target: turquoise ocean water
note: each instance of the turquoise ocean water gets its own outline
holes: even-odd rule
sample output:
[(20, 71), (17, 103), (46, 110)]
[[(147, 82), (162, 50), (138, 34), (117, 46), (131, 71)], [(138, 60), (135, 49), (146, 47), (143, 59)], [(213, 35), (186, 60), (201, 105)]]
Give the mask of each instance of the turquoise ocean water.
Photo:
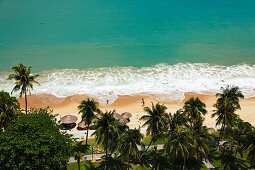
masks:
[(249, 0), (143, 0), (131, 0), (127, 1), (119, 0), (18, 0), (0, 0), (0, 89), (10, 91), (13, 83), (5, 80), (10, 71), (12, 66), (22, 63), (32, 66), (34, 71), (41, 75), (39, 79), (41, 86), (35, 88), (35, 93), (49, 93), (62, 97), (75, 94), (88, 94), (101, 98), (109, 97), (109, 93), (113, 91), (112, 100), (116, 99), (117, 95), (142, 93), (157, 94), (164, 100), (183, 98), (184, 92), (215, 92), (227, 84), (239, 85), (248, 97), (254, 96), (255, 76), (255, 0)]

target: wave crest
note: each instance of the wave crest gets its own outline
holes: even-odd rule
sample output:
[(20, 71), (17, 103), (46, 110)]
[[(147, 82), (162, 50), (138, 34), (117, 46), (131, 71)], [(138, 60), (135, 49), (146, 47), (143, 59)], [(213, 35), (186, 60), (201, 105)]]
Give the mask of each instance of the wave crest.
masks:
[[(219, 92), (221, 87), (225, 87), (227, 85), (235, 85), (240, 87), (245, 97), (251, 97), (255, 96), (254, 85), (255, 87), (255, 66), (243, 64), (244, 65), (223, 66), (219, 65), (180, 63), (175, 65), (159, 64), (153, 67), (144, 67), (140, 68), (130, 67), (117, 67), (86, 69), (82, 70), (72, 69), (67, 69), (48, 71), (44, 71), (40, 73), (38, 79), (40, 86), (35, 85), (34, 88), (33, 93), (39, 94), (41, 93), (52, 94), (58, 97), (64, 97), (76, 94), (85, 94), (103, 101), (107, 98), (111, 102), (117, 99), (118, 95), (133, 95), (137, 94), (152, 95), (158, 100), (163, 101), (169, 101), (184, 100), (184, 93), (191, 92), (202, 94), (216, 93)], [(0, 73), (0, 88), (6, 91), (11, 91), (13, 86), (13, 81), (6, 80), (9, 73)]]

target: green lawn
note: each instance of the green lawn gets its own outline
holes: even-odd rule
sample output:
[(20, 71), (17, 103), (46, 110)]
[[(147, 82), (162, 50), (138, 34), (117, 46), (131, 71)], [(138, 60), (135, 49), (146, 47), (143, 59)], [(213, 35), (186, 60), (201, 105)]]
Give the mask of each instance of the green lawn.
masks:
[[(78, 170), (78, 163), (76, 162), (74, 163), (69, 163), (67, 169), (68, 170)], [(80, 163), (80, 169), (82, 170), (86, 170), (84, 165), (85, 161), (84, 161)], [(97, 168), (100, 164), (99, 162), (98, 162), (96, 162), (94, 163)]]
[[(216, 150), (214, 154), (214, 158), (209, 158), (210, 161), (212, 165), (216, 168), (220, 169), (220, 170), (224, 168), (219, 168), (220, 166), (221, 160), (220, 155), (220, 151), (218, 150)], [(243, 157), (241, 157), (241, 156), (238, 152), (237, 157), (238, 158), (245, 160), (247, 157), (247, 153), (245, 152), (243, 152)], [(247, 164), (245, 165), (249, 167), (250, 165), (249, 163), (245, 163)]]
[[(142, 142), (144, 145), (148, 146), (152, 138), (151, 135), (149, 135), (145, 137)], [(93, 139), (88, 139), (88, 145), (93, 146), (98, 146), (98, 145), (95, 138), (91, 138)], [(154, 145), (165, 144), (167, 141), (167, 139), (160, 139), (157, 141), (152, 143), (152, 145)], [(90, 149), (87, 153), (86, 151), (86, 154), (92, 154), (92, 152)], [(99, 145), (102, 150), (103, 148), (101, 144), (100, 143)], [(85, 140), (84, 139), (83, 144), (85, 144)], [(106, 152), (102, 152), (100, 153), (104, 153)]]

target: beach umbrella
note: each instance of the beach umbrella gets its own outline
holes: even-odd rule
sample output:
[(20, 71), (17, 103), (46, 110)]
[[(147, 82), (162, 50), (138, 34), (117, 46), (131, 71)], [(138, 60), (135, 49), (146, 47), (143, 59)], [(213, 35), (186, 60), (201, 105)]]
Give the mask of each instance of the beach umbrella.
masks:
[(120, 114), (116, 113), (115, 114), (114, 112), (113, 117), (118, 120), (122, 118), (122, 116)]
[(66, 124), (70, 124), (74, 123), (79, 119), (75, 116), (73, 115), (67, 115), (65, 116), (60, 119), (61, 123)]
[(132, 114), (128, 112), (125, 112), (121, 114), (122, 117), (126, 119), (133, 117), (132, 116)]
[(78, 128), (83, 129), (87, 128), (86, 127), (86, 125), (84, 121), (83, 121), (79, 123), (78, 124)]
[(122, 123), (127, 124), (129, 121), (125, 118), (121, 118), (118, 120)]

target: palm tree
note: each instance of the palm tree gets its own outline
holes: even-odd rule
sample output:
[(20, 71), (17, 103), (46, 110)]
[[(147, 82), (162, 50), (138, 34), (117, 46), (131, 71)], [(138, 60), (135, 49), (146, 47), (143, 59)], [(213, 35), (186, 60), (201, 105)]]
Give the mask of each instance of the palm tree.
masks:
[(97, 120), (96, 119), (95, 128), (96, 129), (95, 132), (91, 135), (95, 135), (96, 137), (97, 143), (99, 144), (101, 143), (106, 153), (106, 166), (104, 167), (107, 167), (108, 152), (108, 148), (111, 146), (116, 145), (116, 142), (118, 138), (119, 132), (118, 134), (119, 130), (117, 124), (119, 123), (113, 116), (114, 112), (115, 113), (115, 109), (114, 111), (106, 111), (106, 113), (100, 115), (102, 116)]
[(87, 150), (88, 150), (88, 146), (86, 144), (85, 146), (81, 144), (83, 143), (81, 142), (79, 142), (75, 144), (74, 149), (74, 156), (75, 160), (77, 160), (78, 165), (78, 169), (80, 170), (80, 161), (82, 157)]
[(179, 126), (186, 125), (187, 121), (187, 119), (182, 110), (177, 110), (175, 114), (172, 114), (170, 113), (166, 115), (167, 117), (167, 122), (168, 128), (172, 131), (174, 131), (177, 126)]
[(166, 111), (167, 107), (158, 103), (154, 106), (153, 102), (152, 105), (152, 109), (148, 108), (150, 107), (145, 107), (144, 110), (148, 115), (145, 115), (141, 117), (141, 120), (147, 121), (143, 124), (143, 128), (145, 126), (147, 126), (147, 131), (146, 129), (147, 134), (151, 134), (152, 136), (151, 142), (145, 151), (146, 152), (152, 143), (153, 142), (157, 140), (167, 129), (167, 118)]
[(213, 141), (213, 137), (209, 134), (207, 128), (204, 126), (202, 126), (202, 122), (201, 121), (200, 125), (196, 124), (195, 129), (191, 130), (191, 131), (193, 138), (193, 154), (195, 159), (200, 160), (205, 156), (207, 158), (210, 153), (210, 149), (208, 145), (209, 142), (212, 141)]
[(13, 91), (17, 91), (20, 90), (20, 92), (19, 96), (22, 97), (23, 93), (25, 96), (25, 103), (26, 115), (27, 113), (27, 95), (28, 91), (30, 93), (32, 92), (29, 90), (33, 89), (33, 83), (40, 84), (35, 80), (38, 76), (39, 75), (35, 75), (31, 74), (31, 68), (33, 67), (28, 67), (28, 68), (22, 64), (19, 64), (19, 65), (12, 68), (12, 69), (14, 72), (14, 74), (10, 74), (8, 78), (9, 80), (13, 79), (17, 82), (14, 83), (16, 84), (13, 89), (12, 92), (13, 94)]
[(122, 160), (119, 156), (114, 156), (116, 157), (108, 157), (107, 161), (103, 160), (100, 164), (101, 165), (97, 168), (100, 169), (105, 169), (103, 168), (107, 165), (105, 164), (109, 165), (106, 167), (111, 170), (119, 170), (124, 169), (127, 165), (127, 163), (123, 161)]
[(10, 97), (9, 93), (7, 92), (1, 91), (0, 94), (0, 131), (1, 133), (2, 129), (5, 129), (15, 117), (19, 112), (20, 114), (20, 105), (16, 99), (15, 97)]
[(88, 160), (86, 161), (84, 161), (84, 166), (86, 170), (95, 170), (96, 169), (95, 165), (92, 161)]
[(205, 108), (206, 106), (198, 97), (194, 99), (193, 97), (191, 98), (187, 101), (185, 102), (184, 107), (184, 114), (190, 119), (188, 119), (190, 123), (192, 129), (195, 125), (197, 120), (200, 119), (201, 116), (206, 114), (207, 112), (207, 110)]
[(245, 160), (238, 158), (235, 156), (235, 151), (231, 149), (233, 148), (224, 147), (223, 151), (222, 149), (221, 158), (222, 158), (221, 163), (221, 167), (224, 169), (247, 169), (246, 162)]
[(83, 100), (79, 106), (77, 107), (81, 110), (78, 112), (83, 114), (82, 115), (81, 117), (83, 122), (84, 120), (87, 125), (88, 125), (87, 130), (86, 140), (86, 144), (87, 146), (88, 133), (90, 125), (92, 122), (93, 118), (95, 118), (95, 112), (98, 113), (100, 113), (100, 111), (98, 107), (98, 102), (95, 102), (94, 99), (90, 100), (89, 97), (87, 100)]
[(139, 153), (138, 145), (141, 145), (141, 141), (143, 137), (143, 136), (140, 132), (140, 130), (136, 129), (129, 129), (123, 133), (120, 137), (121, 141), (119, 147), (119, 149), (123, 156), (128, 156), (128, 170), (129, 170), (130, 166), (130, 156), (133, 155), (137, 156)]
[(167, 136), (168, 141), (167, 142), (164, 146), (168, 155), (172, 160), (172, 169), (174, 169), (174, 162), (178, 160), (182, 160), (183, 162), (182, 166), (184, 170), (185, 168), (186, 160), (189, 158), (190, 154), (193, 149), (192, 140), (192, 134), (189, 129), (184, 126), (179, 126), (173, 131), (169, 131), (169, 133)]
[(255, 131), (253, 128), (253, 131), (247, 134), (246, 138), (245, 139), (245, 145), (243, 146), (243, 150), (244, 149), (248, 152), (247, 159), (248, 161), (249, 159), (250, 164), (250, 168), (254, 168), (255, 166)]
[(236, 87), (227, 86), (226, 88), (222, 88), (223, 93), (217, 93), (216, 95), (218, 98), (216, 103), (214, 106), (216, 109), (212, 115), (212, 117), (218, 116), (216, 120), (216, 125), (220, 125), (221, 123), (221, 129), (220, 133), (219, 140), (221, 139), (226, 126), (230, 128), (238, 117), (235, 113), (236, 110), (241, 109), (239, 102), (239, 99), (244, 97), (240, 90), (239, 91), (239, 87), (235, 86)]
[(164, 169), (169, 169), (170, 165), (170, 163), (167, 159), (166, 155), (163, 153), (166, 151), (162, 150), (158, 150), (156, 145), (152, 149), (148, 150), (147, 154), (145, 155), (145, 159), (147, 155), (148, 158), (147, 158), (150, 165), (150, 167), (152, 162), (152, 168), (153, 170)]

